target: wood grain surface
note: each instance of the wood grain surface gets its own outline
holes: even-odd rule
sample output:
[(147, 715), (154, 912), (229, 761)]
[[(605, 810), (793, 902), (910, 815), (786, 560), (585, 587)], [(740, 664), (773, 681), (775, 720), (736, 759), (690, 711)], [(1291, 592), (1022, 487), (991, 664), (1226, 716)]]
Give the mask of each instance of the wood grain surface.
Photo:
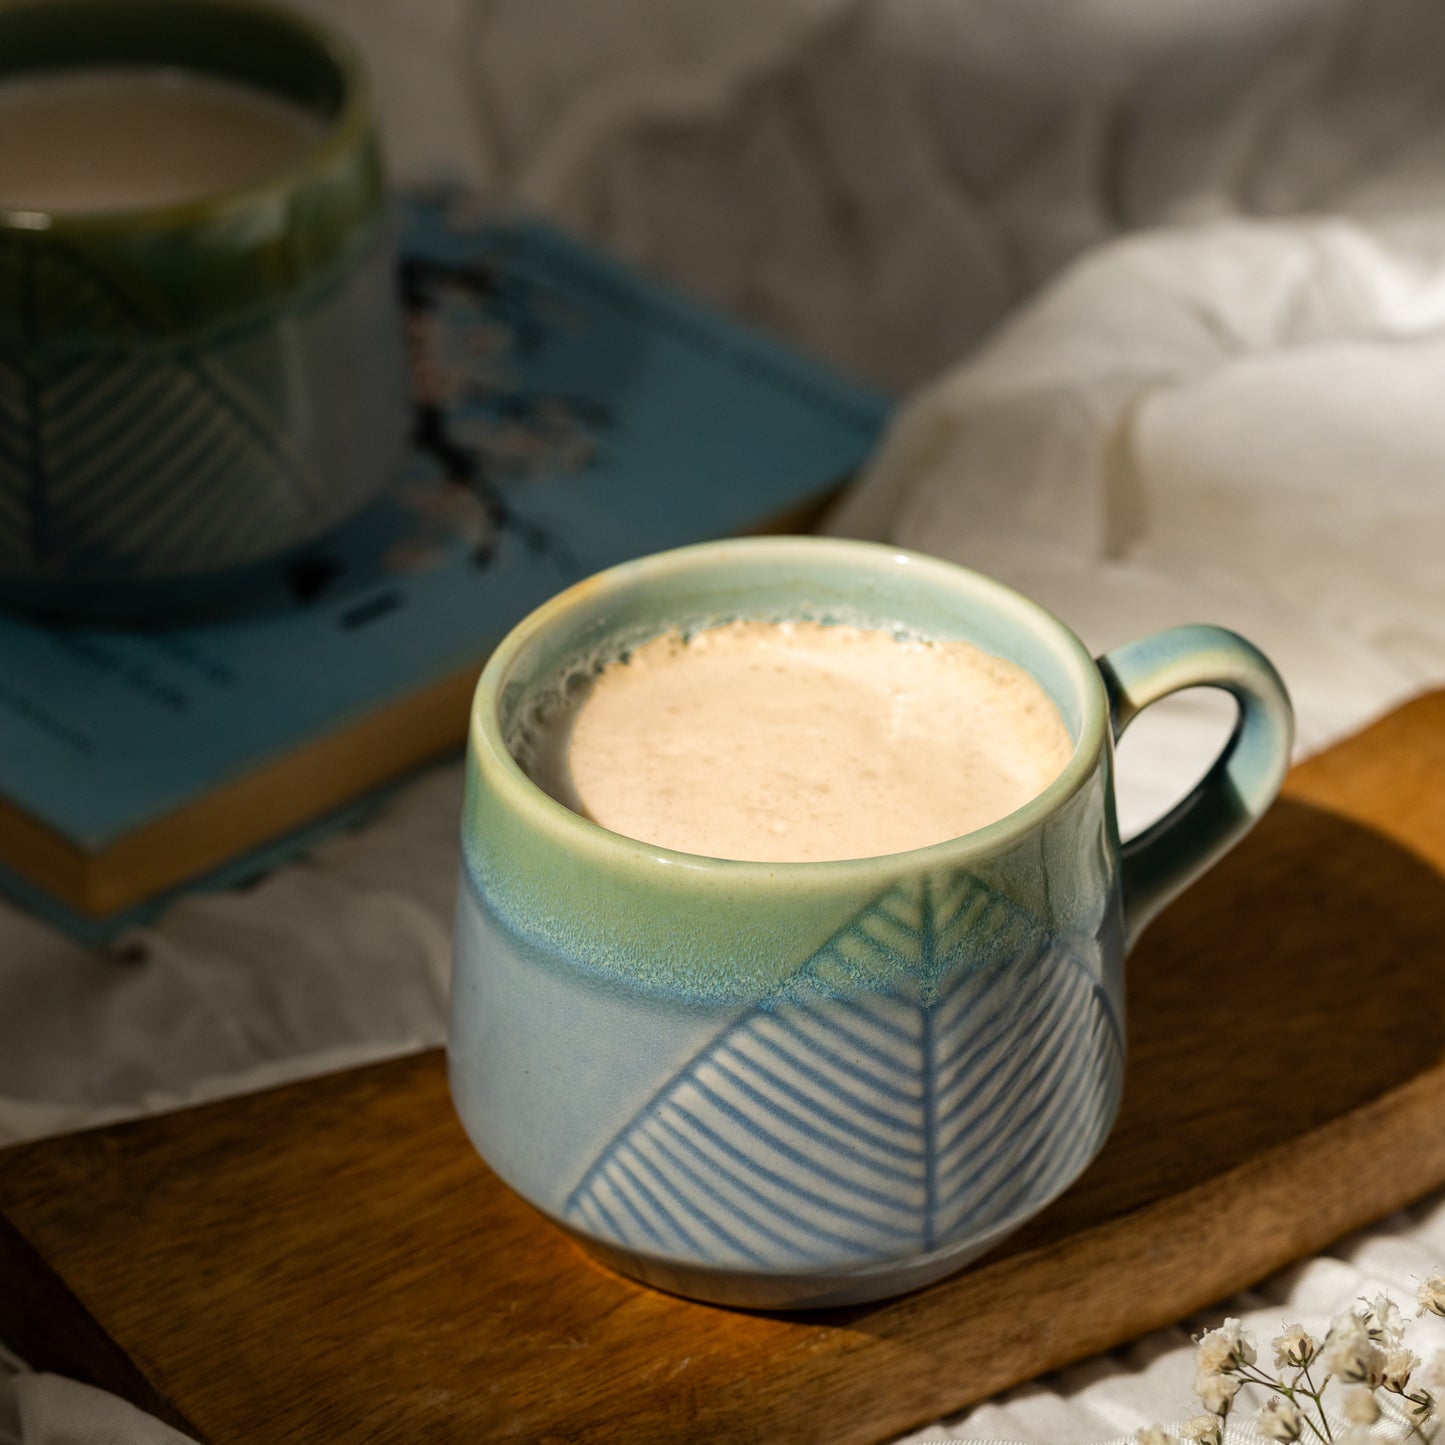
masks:
[(789, 1442), (873, 1442), (1208, 1305), (1445, 1181), (1445, 695), (1430, 695), (1293, 773), (1284, 798), (1247, 841), (1153, 925), (1128, 964), (1130, 1061), (1124, 1112), (1102, 1155), (1066, 1197), (978, 1266), (931, 1288), (881, 1305), (798, 1318), (729, 1311), (669, 1298), (608, 1273), (499, 1184), (470, 1149), (451, 1111), (438, 1052), (148, 1120), (0, 1152), (0, 1334), (35, 1362), (111, 1387), (213, 1445), (235, 1442)]

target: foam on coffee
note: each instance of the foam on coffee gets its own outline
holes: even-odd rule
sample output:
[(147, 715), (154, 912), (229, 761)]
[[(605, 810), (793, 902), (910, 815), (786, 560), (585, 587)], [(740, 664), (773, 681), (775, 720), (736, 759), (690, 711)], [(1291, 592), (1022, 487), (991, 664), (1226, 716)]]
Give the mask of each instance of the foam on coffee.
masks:
[(964, 642), (912, 639), (881, 630), (804, 621), (740, 621), (682, 636), (674, 632), (649, 640), (540, 711), (540, 721), (512, 749), (537, 784), (579, 813), (617, 833), (684, 852), (738, 860), (785, 862), (865, 857), (916, 848), (972, 832), (1007, 815), (1043, 791), (1065, 767), (1074, 747), (1056, 707), (1026, 670)]
[(182, 203), (257, 182), (293, 160), (317, 140), (323, 129), (316, 116), (267, 92), (216, 78), (168, 68), (119, 66), (41, 72), (0, 81), (0, 207), (42, 211), (57, 215), (112, 212)]

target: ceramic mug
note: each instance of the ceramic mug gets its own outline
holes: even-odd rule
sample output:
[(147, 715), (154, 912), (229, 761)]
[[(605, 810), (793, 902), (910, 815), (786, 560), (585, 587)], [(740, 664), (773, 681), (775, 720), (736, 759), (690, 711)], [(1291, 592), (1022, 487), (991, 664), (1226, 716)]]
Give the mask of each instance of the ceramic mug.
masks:
[(246, 0), (11, 0), (0, 4), (0, 84), (51, 71), (117, 67), (170, 68), (235, 83), (290, 102), (320, 119), (319, 137), (281, 169), (248, 186), (173, 205), (82, 214), (0, 210), (0, 601), (79, 613), (147, 613), (206, 600), (330, 528), (379, 493), (400, 455), (407, 426), (403, 332), (394, 278), (383, 176), (365, 75), (348, 45), (308, 19)]
[[(1151, 915), (1241, 837), (1275, 797), (1289, 759), (1293, 721), (1286, 691), (1270, 663), (1245, 640), (1213, 626), (1178, 627), (1094, 658), (1060, 621), (1002, 584), (938, 560), (873, 544), (807, 537), (706, 543), (624, 564), (570, 588), (525, 619), (493, 654), (477, 687), (471, 724), (449, 1046), (452, 1097), (474, 1145), (506, 1183), (617, 1269), (676, 1293), (728, 1304), (792, 1309), (861, 1302), (915, 1288), (959, 1268), (1043, 1208), (1083, 1170), (1104, 1142), (1119, 1104), (1124, 1064), (1122, 958)], [(537, 788), (509, 755), (505, 740), (520, 716), (583, 659), (608, 658), (670, 628), (692, 629), (736, 618), (838, 621), (968, 642), (1026, 668), (1057, 705), (1076, 747), (1061, 776), (1023, 808), (967, 836), (904, 853), (845, 861), (777, 864), (706, 859), (623, 838), (575, 814)], [(1208, 775), (1167, 817), (1121, 847), (1113, 795), (1113, 742), (1140, 708), (1196, 684), (1226, 688), (1238, 700), (1239, 723)]]

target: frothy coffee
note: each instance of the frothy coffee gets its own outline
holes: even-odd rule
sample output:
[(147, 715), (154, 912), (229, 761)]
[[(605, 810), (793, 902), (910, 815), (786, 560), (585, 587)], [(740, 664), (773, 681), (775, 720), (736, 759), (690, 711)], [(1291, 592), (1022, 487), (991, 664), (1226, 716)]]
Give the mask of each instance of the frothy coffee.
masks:
[(653, 844), (710, 857), (771, 862), (816, 861), (873, 856), (920, 847), (969, 833), (1008, 815), (1044, 790), (1065, 767), (1074, 747), (1056, 707), (1028, 672), (965, 642), (900, 638), (887, 631), (803, 621), (781, 622), (733, 622), (684, 637), (666, 633), (607, 666), (586, 686), (549, 711), (512, 750), (538, 784), (569, 807), (612, 831)]
[(322, 128), (317, 118), (298, 107), (260, 90), (216, 78), (161, 67), (105, 68), (37, 72), (0, 82), (0, 207), (42, 211), (54, 214), (101, 213), (178, 204), (257, 182), (296, 158), (319, 138)]

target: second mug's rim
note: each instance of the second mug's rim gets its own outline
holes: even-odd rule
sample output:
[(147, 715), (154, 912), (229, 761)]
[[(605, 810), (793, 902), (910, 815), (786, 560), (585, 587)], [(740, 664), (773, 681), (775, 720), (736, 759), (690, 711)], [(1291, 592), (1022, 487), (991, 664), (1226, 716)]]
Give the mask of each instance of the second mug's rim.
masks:
[[(1069, 627), (1035, 600), (986, 574), (934, 556), (885, 543), (831, 537), (783, 536), (740, 538), (694, 544), (626, 561), (579, 581), (537, 607), (508, 633), (484, 666), (472, 698), (468, 744), (475, 764), (490, 763), (489, 780), (505, 804), (523, 812), (560, 845), (590, 854), (603, 853), (618, 863), (661, 864), (726, 875), (732, 881), (843, 881), (850, 872), (873, 874), (890, 863), (950, 867), (1005, 852), (1056, 814), (1092, 778), (1107, 737), (1109, 710), (1104, 683), (1092, 654)], [(724, 859), (672, 849), (621, 835), (575, 812), (545, 792), (520, 766), (507, 747), (499, 718), (503, 688), (513, 664), (538, 637), (579, 606), (643, 580), (658, 580), (737, 555), (787, 555), (866, 559), (868, 566), (914, 566), (953, 587), (988, 595), (1052, 640), (1075, 669), (1083, 705), (1080, 733), (1069, 761), (1057, 778), (1026, 804), (983, 828), (947, 840), (904, 851), (821, 861), (769, 861)], [(463, 838), (472, 820), (463, 813)]]
[[(311, 15), (268, 0), (147, 0), (154, 7), (249, 16), (302, 37), (321, 61), (332, 67), (340, 83), (341, 101), (335, 114), (325, 119), (319, 135), (280, 167), (246, 183), (178, 201), (94, 211), (49, 211), (44, 208), (0, 206), (0, 232), (39, 231), (54, 234), (119, 234), (186, 229), (262, 205), (302, 188), (364, 142), (371, 126), (371, 96), (367, 72), (355, 47), (339, 30)], [(0, 0), (0, 25), (9, 16), (27, 10), (56, 12), (93, 6), (96, 0)], [(196, 72), (244, 86), (245, 82), (198, 67)]]

